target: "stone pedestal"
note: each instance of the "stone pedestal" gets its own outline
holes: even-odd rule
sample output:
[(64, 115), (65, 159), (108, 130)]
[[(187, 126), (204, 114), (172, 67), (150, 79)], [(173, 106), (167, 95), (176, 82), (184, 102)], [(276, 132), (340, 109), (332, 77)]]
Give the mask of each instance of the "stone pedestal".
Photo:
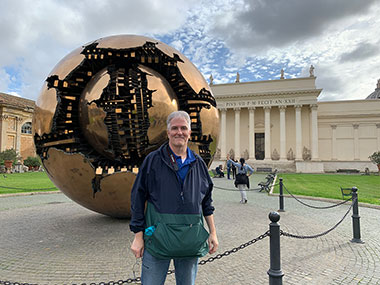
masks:
[(312, 161), (296, 161), (296, 172), (299, 173), (324, 173), (324, 165), (322, 162)]

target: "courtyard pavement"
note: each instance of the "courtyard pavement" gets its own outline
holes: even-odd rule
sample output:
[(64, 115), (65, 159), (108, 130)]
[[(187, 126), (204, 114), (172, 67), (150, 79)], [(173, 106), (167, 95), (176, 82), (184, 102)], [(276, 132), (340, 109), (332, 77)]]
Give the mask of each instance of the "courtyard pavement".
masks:
[[(132, 267), (137, 261), (129, 249), (133, 236), (128, 227), (129, 221), (107, 217), (88, 210), (73, 202), (61, 193), (35, 195), (0, 197), (0, 281), (42, 284), (67, 284), (96, 283), (123, 280), (133, 277)], [(312, 239), (297, 239), (281, 236), (281, 258), (284, 284), (380, 284), (380, 229), (379, 225), (380, 211), (372, 208), (360, 207), (359, 211), (363, 244), (349, 242), (353, 237), (351, 212), (336, 229), (323, 237)], [(233, 181), (225, 178), (213, 178), (216, 187), (214, 191), (215, 219), (220, 246), (218, 253), (222, 253), (249, 241), (266, 232), (269, 227), (268, 213), (278, 210), (278, 197), (255, 191), (248, 192), (248, 204), (239, 204), (240, 194), (233, 186)], [(199, 267), (196, 284), (268, 284), (269, 254), (269, 237), (234, 253)], [(325, 231), (333, 226), (344, 216), (350, 205), (346, 204), (331, 209), (319, 210), (306, 207), (292, 198), (285, 198), (285, 212), (281, 213), (280, 225), (282, 230), (296, 235), (314, 235)], [(330, 202), (302, 200), (316, 206), (328, 206)], [(253, 188), (264, 177), (256, 175), (251, 182)], [(169, 275), (166, 284), (175, 284), (174, 276)], [(219, 188), (234, 189), (235, 191), (224, 190)], [(138, 271), (136, 275), (140, 276), (140, 269), (137, 265)]]

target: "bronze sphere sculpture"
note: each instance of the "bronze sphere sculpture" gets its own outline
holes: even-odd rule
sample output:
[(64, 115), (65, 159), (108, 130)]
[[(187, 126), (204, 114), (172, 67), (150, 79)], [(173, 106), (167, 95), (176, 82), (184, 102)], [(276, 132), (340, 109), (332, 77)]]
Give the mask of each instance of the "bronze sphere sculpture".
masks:
[(148, 153), (158, 148), (166, 139), (166, 118), (172, 111), (181, 110), (188, 112), (191, 118), (192, 135), (189, 147), (203, 158), (206, 163), (210, 163), (216, 149), (219, 131), (219, 120), (215, 100), (207, 83), (195, 66), (182, 54), (164, 43), (143, 36), (122, 35), (102, 38), (75, 50), (60, 61), (47, 78), (36, 104), (34, 119), (34, 139), (37, 153), (40, 157), (47, 174), (57, 187), (70, 198), (85, 207), (96, 212), (115, 217), (130, 218), (130, 192), (140, 165)]

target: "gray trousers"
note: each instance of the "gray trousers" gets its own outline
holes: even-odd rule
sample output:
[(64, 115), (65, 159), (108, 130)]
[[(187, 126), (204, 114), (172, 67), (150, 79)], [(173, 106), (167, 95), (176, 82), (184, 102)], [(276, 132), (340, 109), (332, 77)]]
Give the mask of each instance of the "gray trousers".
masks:
[(245, 184), (239, 184), (237, 185), (241, 195), (241, 199), (242, 201), (247, 200), (247, 195), (246, 191), (247, 187)]

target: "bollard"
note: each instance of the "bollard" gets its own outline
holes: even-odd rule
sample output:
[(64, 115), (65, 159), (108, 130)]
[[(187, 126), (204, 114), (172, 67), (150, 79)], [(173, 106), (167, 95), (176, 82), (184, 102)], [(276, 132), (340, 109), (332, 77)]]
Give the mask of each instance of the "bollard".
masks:
[(280, 219), (280, 215), (276, 212), (271, 212), (269, 215), (269, 219), (271, 220), (269, 232), (270, 232), (270, 268), (267, 272), (269, 276), (269, 285), (282, 285), (282, 278), (284, 274), (281, 270), (280, 244), (280, 225), (277, 223)]
[(284, 200), (283, 193), (283, 178), (278, 179), (280, 180), (279, 185), (279, 210), (277, 211), (282, 212), (286, 211), (284, 209), (284, 202), (283, 198)]
[(360, 227), (360, 220), (358, 202), (358, 193), (357, 195), (358, 188), (356, 187), (352, 187), (352, 198), (354, 202), (353, 207), (352, 224), (353, 222), (353, 238), (351, 241), (351, 242), (358, 243), (365, 243), (361, 240)]

